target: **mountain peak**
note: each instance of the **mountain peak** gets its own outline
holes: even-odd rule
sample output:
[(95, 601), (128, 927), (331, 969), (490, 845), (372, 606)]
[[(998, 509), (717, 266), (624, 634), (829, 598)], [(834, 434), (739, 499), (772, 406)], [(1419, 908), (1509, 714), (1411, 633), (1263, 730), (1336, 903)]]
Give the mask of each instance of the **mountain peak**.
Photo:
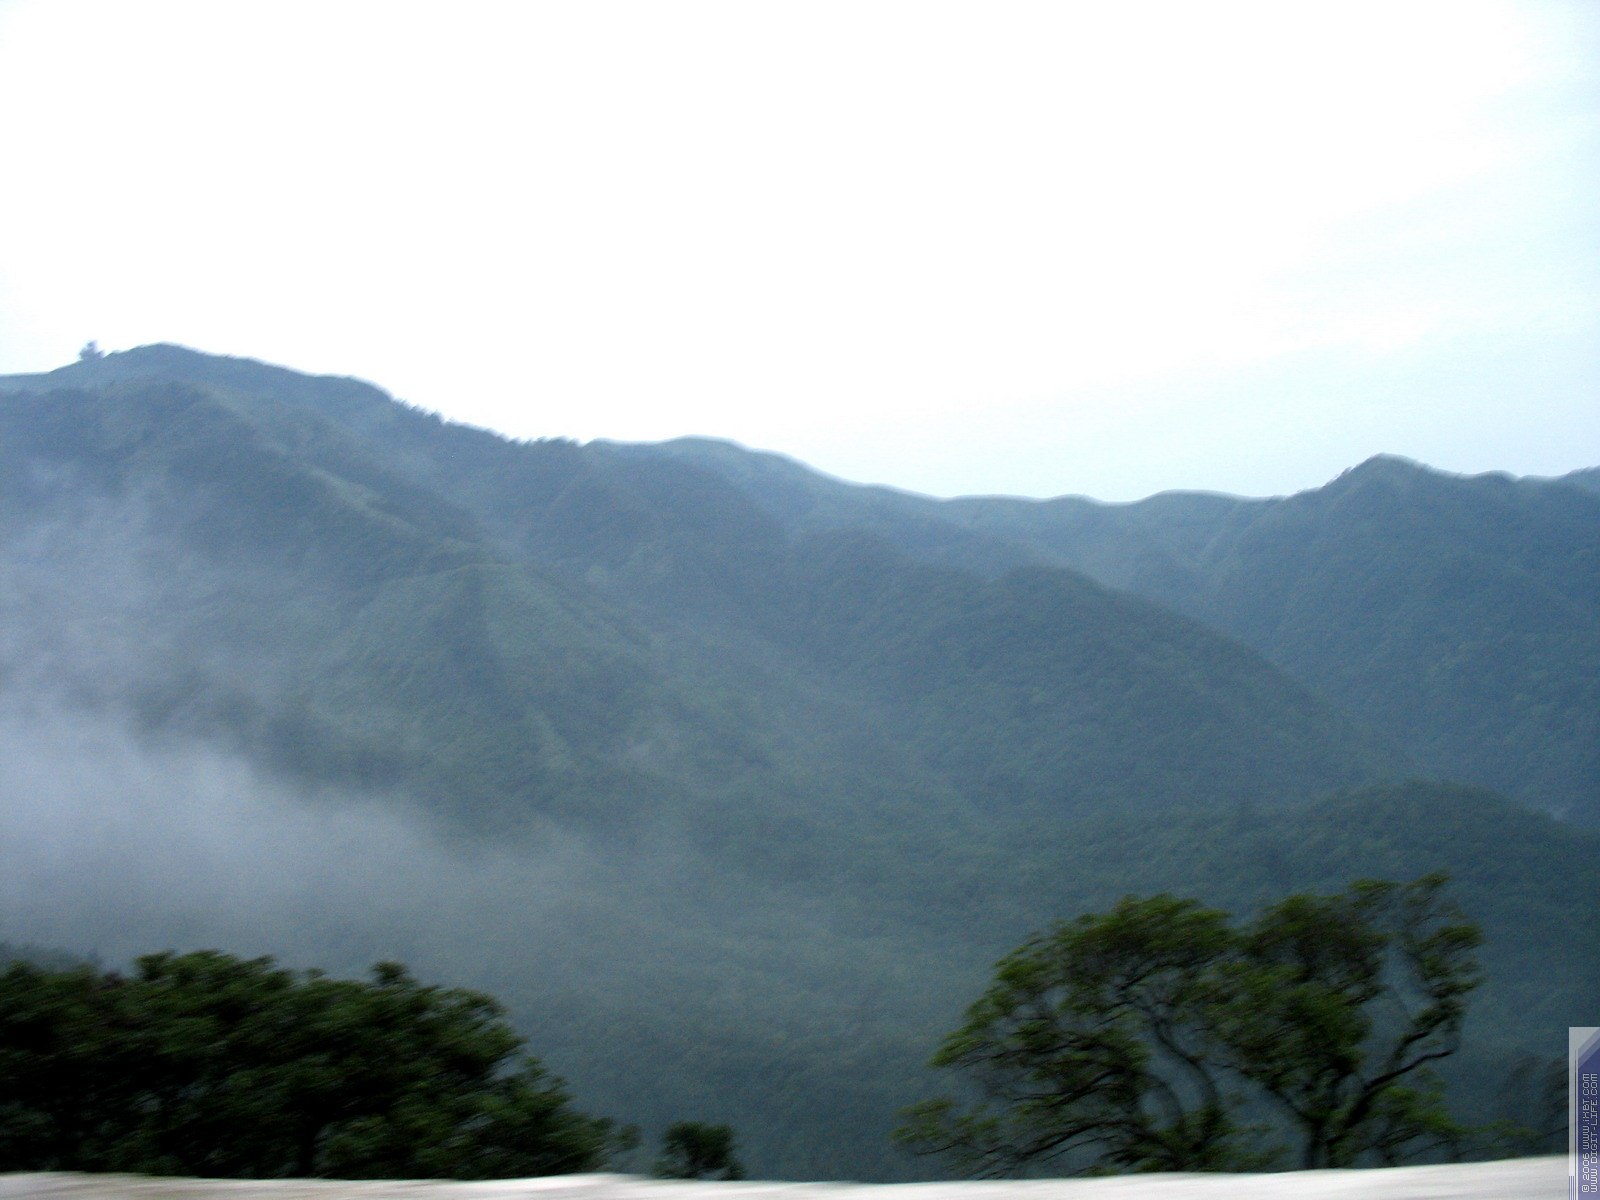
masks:
[(1411, 458), (1391, 453), (1379, 453), (1340, 474), (1340, 478), (1383, 479), (1410, 479), (1420, 475), (1437, 473), (1431, 468)]
[(251, 358), (211, 354), (173, 343), (154, 343), (86, 358), (45, 373), (6, 377), (0, 386), (8, 390), (37, 387), (102, 387), (154, 379), (247, 392), (268, 391), (303, 401), (315, 396), (387, 401), (388, 394), (371, 384), (353, 377), (310, 374)]

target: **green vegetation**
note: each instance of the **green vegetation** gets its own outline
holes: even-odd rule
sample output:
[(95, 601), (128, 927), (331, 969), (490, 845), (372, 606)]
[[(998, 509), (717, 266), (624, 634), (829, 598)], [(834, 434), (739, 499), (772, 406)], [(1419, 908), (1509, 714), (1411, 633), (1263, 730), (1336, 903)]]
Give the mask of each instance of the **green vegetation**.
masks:
[(866, 529), (916, 559), (998, 575), (1028, 563), (1066, 567), (1191, 617), (1244, 642), (1317, 694), (1391, 734), (1426, 772), (1486, 786), (1587, 825), (1600, 824), (1600, 498), (1595, 468), (1554, 479), (1450, 476), (1395, 457), (1377, 456), (1319, 489), (1284, 498), (1257, 500), (1198, 493), (1164, 493), (1133, 504), (1103, 504), (1075, 496), (1042, 501), (984, 497), (945, 501), (840, 483), (772, 455), (751, 454), (720, 443), (689, 439), (658, 446), (617, 448), (617, 453), (693, 464), (731, 481), (796, 533)]
[[(367, 385), (154, 346), (0, 384), (0, 874), (8, 874), (0, 938), (57, 945), (119, 965), (154, 947), (224, 946), (349, 973), (382, 958), (497, 996), (587, 1110), (620, 1113), (656, 1134), (687, 1112), (738, 1128), (741, 1159), (760, 1177), (900, 1179), (937, 1168), (891, 1147), (894, 1113), (930, 1088), (923, 1059), (1003, 951), (1063, 912), (1104, 911), (1129, 891), (1203, 896), (1234, 913), (1259, 913), (1287, 893), (1443, 870), (1484, 934), (1485, 983), (1444, 1079), (1463, 1121), (1529, 1111), (1538, 1060), (1600, 992), (1589, 914), (1600, 897), (1596, 834), (1582, 831), (1594, 670), (1584, 629), (1592, 493), (1566, 482), (1447, 480), (1398, 464), (1287, 502), (1161, 496), (1141, 506), (933, 500), (829, 482), (797, 465), (707, 442), (648, 447), (513, 442), (405, 407)], [(1406, 777), (1480, 770), (1488, 759), (1523, 801)], [(1496, 642), (1496, 683), (1463, 648)], [(1401, 553), (1382, 549), (1397, 521), (1411, 531)], [(1315, 656), (1289, 650), (1331, 629)], [(1524, 600), (1558, 590), (1569, 607)]]
[(662, 1138), (662, 1154), (654, 1172), (659, 1176), (671, 1179), (706, 1179), (737, 1180), (745, 1178), (743, 1169), (734, 1152), (734, 1136), (730, 1126), (701, 1122), (679, 1122), (668, 1127)]
[[(1141, 900), (1129, 897), (1108, 913), (1084, 916), (1035, 938), (1000, 963), (995, 981), (935, 1056), (933, 1065), (963, 1071), (984, 1095), (980, 1106), (964, 1110), (949, 1098), (916, 1107), (899, 1137), (922, 1152), (949, 1154), (973, 1174), (1008, 1174), (1043, 1163), (1080, 1170), (1157, 1171), (1246, 1170), (1281, 1163), (1283, 1132), (1294, 1141), (1293, 1164), (1305, 1168), (1352, 1166), (1368, 1155), (1390, 1166), (1433, 1144), (1458, 1146), (1466, 1132), (1445, 1113), (1429, 1065), (1456, 1053), (1469, 993), (1480, 983), (1474, 952), (1482, 936), (1443, 896), (1441, 875), (1402, 885), (1368, 880), (1334, 896), (1296, 895), (1269, 907), (1244, 929), (1231, 928), (1224, 913), (1166, 895)], [(1269, 1102), (1289, 1128), (1252, 1123), (1241, 1083)]]
[(498, 1178), (592, 1170), (603, 1164), (616, 1138), (610, 1122), (575, 1112), (561, 1083), (524, 1055), (498, 1004), (478, 993), (420, 985), (398, 964), (380, 964), (367, 983), (280, 970), (268, 959), (245, 961), (214, 952), (145, 956), (132, 977), (82, 968), (57, 972), (16, 962), (0, 974), (0, 1171), (68, 1170), (224, 1177), (419, 1177)]

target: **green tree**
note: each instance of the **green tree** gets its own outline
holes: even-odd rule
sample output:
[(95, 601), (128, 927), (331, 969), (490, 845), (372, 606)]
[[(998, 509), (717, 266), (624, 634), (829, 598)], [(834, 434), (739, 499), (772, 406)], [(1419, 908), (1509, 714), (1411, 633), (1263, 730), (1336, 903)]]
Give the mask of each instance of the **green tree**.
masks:
[(734, 1137), (732, 1129), (727, 1125), (701, 1122), (679, 1122), (670, 1126), (663, 1135), (662, 1155), (657, 1164), (655, 1173), (660, 1177), (674, 1179), (709, 1179), (736, 1180), (744, 1178), (743, 1168), (734, 1153)]
[(1473, 955), (1479, 935), (1442, 896), (1443, 877), (1429, 876), (1407, 885), (1365, 881), (1336, 896), (1295, 895), (1265, 910), (1246, 928), (1235, 928), (1224, 914), (1169, 895), (1125, 900), (1109, 913), (1087, 915), (1034, 938), (1000, 963), (994, 983), (935, 1054), (933, 1065), (961, 1070), (976, 1095), (970, 1104), (946, 1097), (910, 1109), (898, 1140), (918, 1152), (947, 1154), (970, 1174), (1006, 1175), (1047, 1162), (1063, 1170), (1219, 1170), (1261, 1167), (1284, 1153), (1283, 1138), (1297, 1142), (1295, 1157), (1304, 1166), (1346, 1165), (1364, 1156), (1391, 1163), (1427, 1145), (1452, 1145), (1461, 1132), (1445, 1111), (1427, 1066), (1457, 1049), (1467, 994), (1479, 983)]
[(1042, 1161), (1079, 1159), (1106, 1168), (1132, 1171), (1218, 1169), (1251, 1165), (1230, 1108), (1208, 1028), (1217, 966), (1235, 950), (1237, 939), (1222, 913), (1164, 894), (1150, 899), (1126, 899), (1107, 915), (1087, 915), (1033, 939), (1000, 963), (994, 985), (968, 1011), (966, 1023), (945, 1041), (932, 1063), (964, 1071), (983, 1097), (978, 1106), (964, 1110), (949, 1098), (913, 1108), (899, 1139), (920, 1151), (947, 1153), (974, 1175), (1004, 1175)]
[(1448, 1118), (1427, 1067), (1458, 1050), (1467, 996), (1481, 982), (1474, 954), (1482, 936), (1443, 895), (1446, 878), (1435, 873), (1405, 885), (1365, 880), (1336, 896), (1295, 895), (1268, 909), (1245, 934), (1237, 960), (1227, 965), (1224, 1001), (1215, 1007), (1214, 1027), (1229, 1066), (1263, 1090), (1290, 1120), (1299, 1136), (1302, 1167), (1347, 1166), (1369, 1151), (1385, 1163), (1399, 1161), (1412, 1146), (1449, 1145), (1464, 1133)]
[(61, 973), (17, 963), (0, 975), (0, 1170), (103, 1170), (232, 1177), (499, 1177), (589, 1170), (603, 1164), (616, 1136), (610, 1122), (573, 1111), (562, 1083), (525, 1054), (497, 1002), (479, 993), (421, 985), (398, 964), (380, 964), (367, 982), (285, 971), (266, 958), (246, 961), (215, 952), (146, 956), (130, 978), (83, 969)]

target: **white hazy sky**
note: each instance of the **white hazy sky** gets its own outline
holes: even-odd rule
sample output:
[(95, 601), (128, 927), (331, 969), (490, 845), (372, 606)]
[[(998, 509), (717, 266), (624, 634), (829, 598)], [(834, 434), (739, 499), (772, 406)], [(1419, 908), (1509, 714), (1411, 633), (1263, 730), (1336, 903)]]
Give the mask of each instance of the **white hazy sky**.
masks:
[(428, 3), (0, 0), (0, 372), (51, 369), (93, 337), (109, 350), (162, 340), (371, 380), (406, 400), (513, 435), (642, 440), (706, 433), (782, 451), (838, 475), (936, 493), (1082, 493), (1122, 500), (1177, 486), (1266, 495), (1316, 485), (1377, 451), (1402, 453), (1449, 470), (1550, 474), (1600, 463), (1600, 0), (1234, 0), (1055, 3), (702, 2)]

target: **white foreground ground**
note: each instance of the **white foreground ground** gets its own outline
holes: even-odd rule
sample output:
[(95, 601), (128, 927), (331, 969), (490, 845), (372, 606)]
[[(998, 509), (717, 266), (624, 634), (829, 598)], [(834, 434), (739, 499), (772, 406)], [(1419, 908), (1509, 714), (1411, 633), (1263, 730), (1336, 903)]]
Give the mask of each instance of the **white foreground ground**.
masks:
[(66, 1174), (0, 1175), (0, 1200), (40, 1197), (63, 1200), (397, 1200), (1010, 1200), (1277, 1200), (1559, 1200), (1567, 1194), (1567, 1160), (1560, 1156), (1497, 1162), (1353, 1171), (1323, 1171), (1268, 1175), (1147, 1175), (1087, 1180), (869, 1185), (810, 1183), (678, 1183), (612, 1175), (589, 1175), (471, 1183), (387, 1181), (225, 1181)]

